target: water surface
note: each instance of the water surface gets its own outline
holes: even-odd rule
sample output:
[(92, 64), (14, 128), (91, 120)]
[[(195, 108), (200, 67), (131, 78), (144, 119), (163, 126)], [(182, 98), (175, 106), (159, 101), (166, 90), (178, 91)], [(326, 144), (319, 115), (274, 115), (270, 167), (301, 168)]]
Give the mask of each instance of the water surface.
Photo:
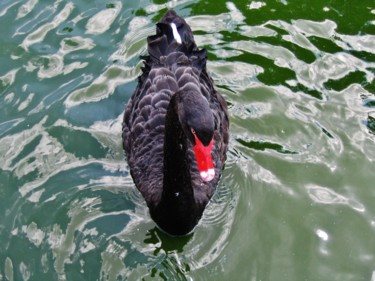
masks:
[[(0, 3), (0, 192), (0, 280), (297, 280), (375, 280), (375, 82), (375, 4), (371, 1), (219, 1), (98, 1), (38, 0), (18, 1), (5, 0)], [(230, 105), (231, 137), (226, 167), (216, 193), (194, 233), (184, 238), (172, 238), (160, 232), (150, 218), (146, 205), (132, 182), (121, 145), (121, 124), (124, 108), (135, 87), (142, 63), (138, 57), (146, 52), (146, 37), (154, 33), (155, 24), (168, 8), (173, 8), (188, 21), (194, 31), (198, 45), (209, 51), (208, 68), (218, 88)]]

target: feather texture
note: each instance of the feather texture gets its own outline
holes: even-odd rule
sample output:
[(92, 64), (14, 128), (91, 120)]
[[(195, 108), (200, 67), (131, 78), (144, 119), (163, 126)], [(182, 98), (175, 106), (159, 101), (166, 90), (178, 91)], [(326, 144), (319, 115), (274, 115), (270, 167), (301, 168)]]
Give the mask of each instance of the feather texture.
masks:
[[(196, 45), (189, 25), (172, 10), (169, 10), (157, 25), (156, 35), (148, 37), (148, 56), (143, 57), (145, 65), (142, 69), (142, 73), (138, 80), (138, 85), (125, 110), (123, 126), (123, 145), (126, 153), (132, 176), (136, 186), (142, 194), (150, 210), (151, 216), (162, 229), (172, 234), (186, 234), (196, 225), (202, 214), (204, 209), (214, 192), (224, 165), (228, 143), (228, 128), (229, 124), (226, 103), (222, 96), (215, 89), (212, 80), (207, 73), (206, 68), (207, 53), (205, 49), (199, 50)], [(192, 124), (198, 127), (205, 123), (200, 121), (201, 116), (207, 115), (214, 120), (212, 159), (215, 169), (215, 177), (212, 181), (204, 182), (200, 177), (193, 150), (194, 143), (188, 139), (189, 132), (183, 129)], [(191, 105), (188, 109), (188, 124), (180, 124), (174, 133), (176, 140), (181, 138), (181, 148), (168, 148), (165, 142), (174, 143), (165, 138), (173, 133), (166, 132), (166, 124), (170, 122), (168, 112), (173, 110), (170, 100), (184, 100), (186, 109), (190, 101)], [(181, 151), (182, 160), (177, 157), (175, 161), (186, 167), (185, 171), (175, 170), (182, 173), (181, 179), (191, 179), (185, 188), (183, 183), (176, 183), (174, 188), (166, 186), (166, 182), (172, 182), (165, 176), (172, 174), (166, 170), (170, 162), (166, 158), (169, 151), (178, 151), (172, 154), (171, 159)], [(207, 109), (208, 113), (200, 114), (199, 110), (200, 106), (194, 102), (208, 103)], [(177, 99), (176, 93), (181, 93), (181, 99)], [(169, 192), (174, 194), (175, 199), (167, 194)]]

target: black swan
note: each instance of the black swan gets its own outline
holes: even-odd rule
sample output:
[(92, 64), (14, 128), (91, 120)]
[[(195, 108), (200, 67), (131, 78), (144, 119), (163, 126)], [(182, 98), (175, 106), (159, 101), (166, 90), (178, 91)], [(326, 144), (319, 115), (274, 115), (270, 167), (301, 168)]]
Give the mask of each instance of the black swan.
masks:
[(148, 205), (151, 217), (162, 230), (172, 235), (185, 235), (192, 231), (197, 224), (208, 202), (213, 195), (225, 162), (229, 136), (228, 131), (229, 124), (226, 101), (215, 89), (212, 80), (206, 70), (207, 51), (203, 49), (199, 50), (195, 43), (191, 29), (184, 19), (178, 16), (174, 10), (169, 10), (157, 24), (156, 34), (147, 38), (149, 55), (143, 57), (145, 63), (135, 91), (129, 101), (124, 114), (122, 137), (124, 149), (126, 153), (132, 178)]

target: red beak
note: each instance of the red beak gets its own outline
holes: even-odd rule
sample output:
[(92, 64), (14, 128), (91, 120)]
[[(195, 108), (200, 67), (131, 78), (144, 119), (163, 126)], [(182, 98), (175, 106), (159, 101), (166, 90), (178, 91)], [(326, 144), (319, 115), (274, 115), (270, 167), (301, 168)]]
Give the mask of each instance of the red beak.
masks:
[(204, 146), (197, 136), (194, 133), (195, 141), (196, 145), (193, 147), (199, 172), (202, 179), (202, 180), (207, 182), (212, 180), (214, 178), (215, 174), (214, 165), (213, 165), (211, 153), (213, 144), (213, 138), (210, 142), (208, 146)]

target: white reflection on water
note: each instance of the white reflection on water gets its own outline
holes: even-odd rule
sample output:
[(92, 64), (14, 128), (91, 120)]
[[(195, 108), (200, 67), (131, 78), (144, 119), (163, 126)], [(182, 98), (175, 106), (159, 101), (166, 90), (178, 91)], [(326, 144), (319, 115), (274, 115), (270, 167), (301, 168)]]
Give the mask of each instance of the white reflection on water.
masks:
[(17, 15), (16, 20), (25, 16), (31, 12), (34, 8), (35, 6), (38, 2), (38, 0), (30, 0), (26, 2), (26, 3), (19, 7)]
[(329, 253), (328, 245), (327, 243), (329, 239), (329, 235), (328, 234), (325, 230), (319, 229), (316, 230), (316, 234), (320, 239), (321, 240), (320, 242), (319, 249), (321, 254), (326, 255), (330, 254)]
[(274, 30), (264, 26), (253, 26), (243, 25), (241, 26), (240, 27), (240, 34), (250, 38), (263, 37), (272, 37), (277, 36), (277, 32)]
[(76, 106), (82, 103), (93, 102), (97, 102), (108, 97), (113, 94), (117, 86), (128, 83), (135, 80), (137, 76), (137, 71), (133, 67), (129, 67), (116, 65), (113, 65), (109, 67), (88, 86), (77, 90), (71, 93), (65, 101), (64, 103), (67, 108), (71, 107)]
[[(333, 21), (329, 20), (325, 20), (321, 22), (319, 22), (308, 20), (303, 19), (293, 20), (292, 22), (298, 32), (307, 36), (315, 36), (324, 38), (328, 39), (332, 38), (335, 34), (335, 31), (337, 27), (337, 24)], [(277, 22), (280, 23), (280, 21)]]
[(259, 9), (263, 7), (264, 6), (266, 6), (266, 3), (265, 2), (257, 1), (251, 1), (250, 5), (249, 3), (247, 7), (247, 8), (251, 10), (255, 9)]
[(337, 44), (341, 46), (344, 50), (345, 49), (349, 50), (354, 49), (358, 51), (364, 51), (375, 54), (375, 35), (350, 35), (338, 34), (338, 37), (344, 42), (340, 44), (339, 43), (339, 41), (336, 41)]
[[(6, 280), (13, 281), (14, 279), (14, 272), (13, 263), (11, 259), (12, 258), (6, 257), (5, 262), (4, 268), (5, 276), (8, 279)], [(1, 278), (1, 274), (0, 276)]]
[(34, 222), (33, 222), (27, 226), (22, 226), (22, 232), (25, 233), (30, 242), (34, 244), (37, 247), (39, 247), (44, 239), (45, 238), (45, 234), (42, 230), (38, 228), (37, 224)]
[(122, 70), (128, 73), (129, 80), (124, 80), (115, 85), (123, 84), (131, 81), (135, 81), (140, 72), (140, 68), (143, 63), (139, 60), (139, 56), (145, 53), (146, 49), (145, 42), (146, 37), (154, 33), (155, 27), (151, 22), (149, 18), (145, 17), (134, 17), (130, 19), (130, 20), (126, 34), (123, 39), (119, 44), (118, 48), (110, 56), (108, 59), (110, 61), (119, 61), (123, 65), (129, 64), (129, 61), (136, 58), (137, 60), (137, 64), (135, 67), (132, 62), (131, 67), (124, 67)]
[(21, 280), (29, 280), (31, 276), (31, 269), (29, 269), (27, 265), (23, 262), (21, 262), (19, 266), (19, 269), (21, 273), (23, 279)]
[(244, 23), (245, 18), (241, 11), (237, 8), (233, 2), (226, 2), (226, 5), (229, 11), (225, 13), (217, 14), (219, 15), (205, 15), (193, 16), (186, 18), (186, 20), (193, 30), (196, 31), (200, 30), (208, 33), (209, 34), (213, 34), (213, 36), (219, 36), (220, 31), (232, 31), (238, 26)]
[(317, 229), (316, 232), (317, 236), (322, 240), (324, 241), (328, 241), (329, 237), (328, 233), (321, 229)]
[(125, 36), (115, 52), (110, 56), (109, 60), (116, 60), (123, 61), (124, 63), (135, 57), (139, 56), (142, 51), (143, 53), (146, 49), (146, 46), (144, 44), (146, 37), (154, 33), (155, 27), (147, 17), (135, 17), (130, 20), (128, 27), (128, 30)]
[(14, 6), (18, 4), (18, 1), (12, 1), (11, 4), (4, 8), (2, 8), (4, 9), (0, 11), (0, 17), (4, 16), (8, 11), (10, 9)]
[(74, 8), (74, 4), (72, 2), (68, 2), (65, 6), (51, 21), (44, 24), (38, 28), (38, 29), (31, 33), (26, 36), (21, 45), (21, 47), (23, 47), (26, 51), (32, 45), (36, 43), (42, 42), (46, 36), (48, 32), (54, 29), (67, 20), (67, 19), (72, 12)]
[(16, 75), (20, 68), (15, 68), (17, 69), (13, 69), (6, 73), (2, 76), (0, 76), (0, 80), (2, 83), (3, 87), (9, 86), (13, 84), (15, 80)]
[(110, 29), (111, 26), (114, 21), (120, 12), (122, 7), (122, 3), (119, 1), (117, 1), (113, 3), (112, 2), (113, 6), (112, 8), (108, 8), (99, 12), (95, 15), (89, 19), (86, 25), (86, 32), (87, 34), (91, 34), (98, 35), (105, 32)]
[(68, 54), (75, 51), (82, 50), (86, 50), (88, 51), (94, 48), (95, 46), (92, 39), (86, 38), (79, 36), (74, 36), (76, 37), (65, 38), (61, 41), (60, 45), (60, 49), (54, 54), (43, 56), (41, 56), (41, 60), (45, 61), (47, 63), (42, 64), (38, 61), (34, 61), (33, 64), (35, 68), (39, 68), (38, 73), (38, 77), (42, 79), (55, 77), (55, 76), (68, 74), (77, 69), (85, 68), (88, 64), (88, 62), (83, 62), (75, 61), (69, 64), (64, 63), (64, 57)]
[(316, 185), (307, 185), (306, 187), (308, 194), (313, 201), (318, 203), (325, 204), (333, 204), (331, 205), (339, 204), (343, 204), (348, 206), (355, 210), (360, 212), (364, 212), (365, 208), (363, 204), (351, 198), (346, 197), (336, 192), (329, 188)]
[(259, 85), (259, 81), (254, 78), (259, 74), (264, 72), (263, 68), (259, 66), (255, 65), (250, 65), (245, 63), (237, 62), (225, 62), (215, 61), (213, 62), (208, 62), (208, 67), (212, 72), (212, 76), (219, 85), (233, 85), (232, 90), (239, 89), (245, 89), (243, 88)]
[(166, 2), (168, 3), (159, 4), (155, 4), (151, 3), (144, 7), (145, 11), (149, 14), (153, 14), (163, 9), (168, 8), (174, 8), (181, 5), (191, 2), (191, 0), (174, 0), (170, 1)]

